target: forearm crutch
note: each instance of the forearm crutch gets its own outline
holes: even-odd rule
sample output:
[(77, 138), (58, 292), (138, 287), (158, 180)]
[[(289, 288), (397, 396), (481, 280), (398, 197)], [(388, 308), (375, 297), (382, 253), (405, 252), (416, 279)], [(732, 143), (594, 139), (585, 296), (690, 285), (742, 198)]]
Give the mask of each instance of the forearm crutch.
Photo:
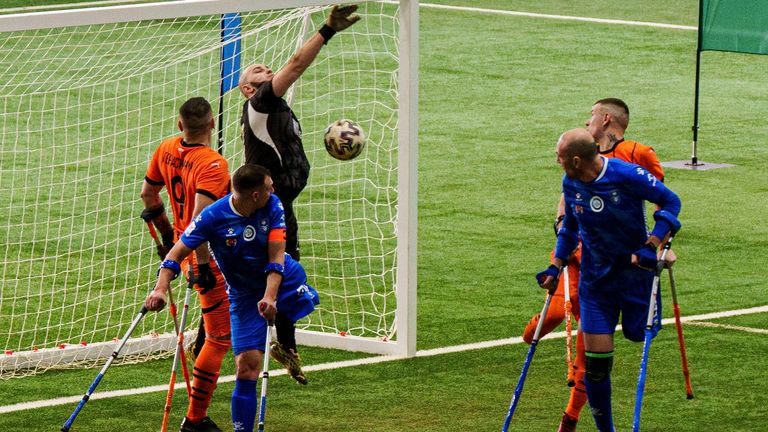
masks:
[(513, 415), (519, 401), (527, 374), (530, 365), (538, 343), (542, 327), (550, 305), (552, 297), (557, 286), (557, 280), (555, 280), (553, 288), (548, 292), (541, 312), (539, 321), (535, 330), (532, 341), (526, 356), (520, 376), (512, 397), (509, 409), (502, 428), (502, 432), (507, 432)]
[(656, 313), (661, 313), (656, 308), (657, 299), (661, 273), (665, 265), (666, 256), (671, 246), (674, 235), (674, 233), (671, 233), (665, 245), (661, 256), (657, 263), (653, 278), (652, 287), (648, 310), (648, 316), (645, 329), (642, 357), (636, 392), (633, 423), (633, 432), (639, 432), (643, 398), (650, 347), (653, 334), (652, 333), (653, 324)]
[(567, 375), (567, 383), (568, 387), (573, 387), (575, 384), (573, 366), (573, 353), (572, 330), (572, 304), (570, 298), (570, 283), (569, 278), (568, 267), (567, 265), (563, 267), (564, 299), (566, 331), (566, 353)]
[(678, 339), (680, 350), (683, 375), (684, 375), (687, 399), (693, 399), (694, 397), (690, 376), (685, 344), (681, 320), (681, 315), (676, 293), (676, 287), (672, 267), (668, 266), (668, 272), (673, 303), (673, 308)]
[(267, 396), (267, 392), (269, 372), (270, 347), (271, 341), (271, 332), (274, 325), (273, 321), (268, 322), (265, 347), (263, 357), (262, 384), (261, 389), (259, 413), (258, 426), (258, 432), (264, 432), (265, 415)]
[(177, 343), (171, 369), (171, 375), (168, 388), (161, 427), (161, 432), (166, 432), (170, 414), (177, 375), (177, 369), (180, 360), (187, 391), (188, 397), (191, 397), (191, 388), (184, 347), (184, 328), (189, 300), (189, 294), (194, 283), (194, 276), (190, 266), (188, 286), (182, 313), (181, 326), (177, 318), (177, 312), (175, 304), (173, 300), (171, 287), (169, 287), (168, 293), (169, 309), (172, 316), (177, 337)]
[(62, 432), (68, 432), (77, 416), (84, 406), (104, 376), (107, 370), (123, 348), (131, 335), (141, 320), (146, 314), (148, 310), (145, 306), (142, 306), (141, 310), (134, 319), (122, 339), (94, 380), (73, 412), (63, 425), (61, 429)]

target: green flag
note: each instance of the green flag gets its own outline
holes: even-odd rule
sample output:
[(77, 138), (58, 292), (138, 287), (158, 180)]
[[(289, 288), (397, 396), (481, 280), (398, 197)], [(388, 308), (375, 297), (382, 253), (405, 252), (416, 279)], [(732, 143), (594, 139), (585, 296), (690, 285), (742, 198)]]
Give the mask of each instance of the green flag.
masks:
[(768, 0), (701, 0), (699, 29), (700, 33), (700, 51), (710, 50), (762, 54), (768, 54)]

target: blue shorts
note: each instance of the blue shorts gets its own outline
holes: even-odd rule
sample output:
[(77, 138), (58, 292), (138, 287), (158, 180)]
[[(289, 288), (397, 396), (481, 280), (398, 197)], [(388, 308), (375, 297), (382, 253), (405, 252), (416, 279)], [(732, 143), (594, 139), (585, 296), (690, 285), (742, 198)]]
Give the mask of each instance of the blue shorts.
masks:
[[(579, 287), (579, 298), (581, 319), (580, 324), (582, 332), (592, 334), (613, 334), (618, 323), (620, 314), (623, 333), (627, 339), (638, 342), (644, 340), (644, 332), (647, 324), (649, 303), (653, 284), (654, 273), (634, 266), (622, 266), (598, 281), (592, 286), (587, 283), (581, 283)], [(661, 297), (660, 290), (656, 297), (656, 309), (654, 315), (652, 331), (654, 337), (661, 327)]]
[[(252, 297), (250, 298), (241, 298), (236, 302), (230, 303), (230, 313), (232, 345), (234, 356), (246, 351), (255, 350), (264, 351), (266, 341), (267, 321), (258, 313), (258, 303), (262, 298)], [(314, 288), (304, 282), (300, 285), (291, 287), (283, 285), (279, 288), (277, 305), (278, 311), (287, 315), (291, 320), (296, 321), (306, 316), (313, 311), (315, 306), (319, 304), (319, 295)]]

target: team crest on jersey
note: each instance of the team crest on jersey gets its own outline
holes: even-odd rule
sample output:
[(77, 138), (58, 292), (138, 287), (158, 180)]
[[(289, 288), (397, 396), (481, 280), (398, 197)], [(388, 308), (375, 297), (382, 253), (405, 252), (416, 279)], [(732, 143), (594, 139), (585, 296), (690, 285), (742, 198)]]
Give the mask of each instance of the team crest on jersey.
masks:
[(244, 230), (243, 233), (243, 237), (245, 241), (251, 241), (255, 238), (256, 232), (255, 228), (251, 225), (247, 225)]
[(262, 233), (267, 233), (268, 231), (268, 223), (266, 219), (262, 219), (259, 223), (259, 228)]
[(618, 190), (613, 190), (609, 192), (609, 197), (612, 203), (617, 205), (620, 203), (621, 199), (620, 195)]
[(604, 207), (604, 203), (602, 199), (598, 196), (593, 196), (590, 200), (590, 206), (591, 210), (597, 213), (601, 212), (602, 211)]
[(582, 200), (582, 196), (580, 192), (579, 194), (578, 191), (575, 195), (575, 199), (576, 201), (580, 201)]

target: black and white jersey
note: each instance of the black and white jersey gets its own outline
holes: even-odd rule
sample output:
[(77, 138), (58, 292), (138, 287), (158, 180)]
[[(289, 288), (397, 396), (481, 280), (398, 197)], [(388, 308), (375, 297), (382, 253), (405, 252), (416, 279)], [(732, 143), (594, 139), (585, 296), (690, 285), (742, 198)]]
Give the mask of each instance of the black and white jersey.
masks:
[(262, 84), (254, 95), (244, 104), (242, 120), (245, 154), (245, 162), (264, 166), (269, 169), (276, 187), (285, 188), (300, 191), (306, 186), (310, 168), (301, 139), (301, 127), (298, 120), (284, 99), (275, 95), (272, 88), (272, 82), (268, 81)]

